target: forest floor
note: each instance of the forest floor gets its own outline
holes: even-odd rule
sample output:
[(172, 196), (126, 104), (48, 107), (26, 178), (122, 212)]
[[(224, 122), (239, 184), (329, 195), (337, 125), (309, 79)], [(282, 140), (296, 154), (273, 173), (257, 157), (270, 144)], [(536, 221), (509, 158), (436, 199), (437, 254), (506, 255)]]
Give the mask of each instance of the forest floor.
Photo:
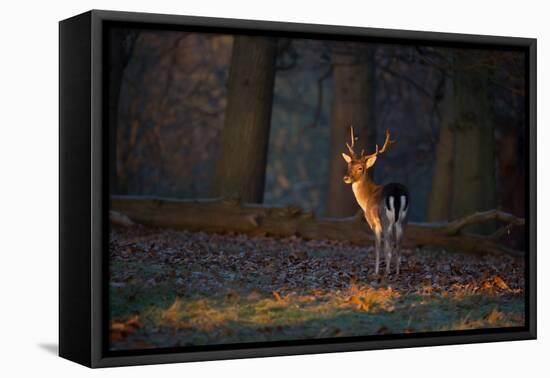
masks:
[(116, 350), (320, 338), (520, 326), (524, 326), (524, 265), (523, 260), (506, 256), (478, 256), (429, 250), (404, 250), (401, 275), (378, 278), (374, 276), (374, 252), (372, 247), (359, 247), (346, 242), (308, 241), (295, 237), (280, 239), (239, 235), (217, 235), (133, 226), (128, 228), (114, 228), (110, 235), (110, 329), (111, 349)]

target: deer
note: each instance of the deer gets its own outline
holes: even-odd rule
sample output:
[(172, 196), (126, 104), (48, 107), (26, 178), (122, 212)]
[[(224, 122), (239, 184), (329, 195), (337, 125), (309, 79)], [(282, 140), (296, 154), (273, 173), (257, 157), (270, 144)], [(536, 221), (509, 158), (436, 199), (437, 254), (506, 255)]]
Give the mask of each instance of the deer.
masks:
[(364, 149), (358, 157), (354, 149), (357, 138), (354, 135), (353, 127), (351, 127), (351, 144), (346, 143), (350, 155), (341, 153), (347, 165), (347, 174), (343, 178), (344, 184), (351, 184), (356, 201), (362, 210), (363, 214), (375, 237), (375, 275), (379, 275), (380, 255), (380, 248), (384, 242), (385, 261), (386, 265), (385, 270), (386, 276), (389, 276), (392, 256), (394, 253), (396, 258), (396, 275), (399, 275), (401, 260), (400, 246), (407, 223), (407, 214), (410, 202), (408, 189), (404, 185), (397, 183), (390, 183), (382, 185), (375, 184), (368, 170), (373, 167), (379, 156), (383, 155), (395, 141), (391, 139), (389, 129), (385, 135), (385, 141), (381, 150), (377, 143), (375, 152), (366, 156)]

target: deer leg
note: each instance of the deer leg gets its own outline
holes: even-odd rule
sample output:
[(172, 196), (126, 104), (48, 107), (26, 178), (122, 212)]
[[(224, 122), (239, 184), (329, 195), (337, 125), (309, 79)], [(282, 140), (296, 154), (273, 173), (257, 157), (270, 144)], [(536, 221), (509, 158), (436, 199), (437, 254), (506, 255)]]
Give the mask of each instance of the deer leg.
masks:
[(401, 225), (399, 223), (397, 224), (396, 225), (395, 236), (394, 241), (395, 241), (394, 245), (394, 249), (396, 258), (396, 275), (398, 276), (400, 272), (401, 254), (400, 245), (402, 233)]
[(387, 233), (385, 236), (385, 241), (384, 246), (385, 252), (386, 270), (385, 268), (386, 275), (389, 275), (390, 271), (391, 264), (392, 250), (392, 227), (391, 225), (388, 229)]
[(396, 274), (399, 275), (400, 269), (401, 257), (401, 253), (400, 246), (403, 234), (403, 227), (401, 222), (397, 222), (399, 223), (396, 223), (395, 236), (395, 248), (394, 246), (396, 257)]
[(401, 256), (401, 252), (399, 246), (400, 245), (396, 245), (395, 249), (396, 259), (396, 275), (399, 275), (400, 271)]
[(379, 271), (380, 258), (381, 238), (382, 237), (380, 229), (376, 229), (374, 230), (375, 236), (375, 255), (376, 253), (375, 262), (375, 274), (378, 275)]

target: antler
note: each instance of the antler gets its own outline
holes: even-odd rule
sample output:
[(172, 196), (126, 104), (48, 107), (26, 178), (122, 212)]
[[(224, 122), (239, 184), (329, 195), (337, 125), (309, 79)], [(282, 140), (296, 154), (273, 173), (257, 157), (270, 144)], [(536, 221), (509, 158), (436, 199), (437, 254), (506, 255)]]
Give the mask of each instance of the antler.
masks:
[(364, 157), (367, 159), (371, 157), (377, 156), (382, 154), (386, 152), (390, 145), (394, 144), (396, 142), (395, 140), (391, 140), (391, 136), (389, 130), (386, 130), (385, 137), (385, 141), (383, 146), (380, 150), (378, 144), (376, 144), (376, 150), (373, 154), (367, 155)]
[(355, 140), (357, 139), (354, 135), (353, 126), (350, 126), (351, 145), (346, 142), (346, 145), (350, 153), (352, 158), (355, 158), (355, 154), (354, 150)]

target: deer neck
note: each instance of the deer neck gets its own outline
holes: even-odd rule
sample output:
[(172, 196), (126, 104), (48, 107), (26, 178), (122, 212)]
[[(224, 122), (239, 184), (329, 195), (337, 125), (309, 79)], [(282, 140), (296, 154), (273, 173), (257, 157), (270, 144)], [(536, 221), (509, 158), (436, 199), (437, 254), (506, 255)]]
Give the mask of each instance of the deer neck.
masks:
[(364, 212), (366, 212), (366, 210), (369, 205), (369, 200), (372, 194), (378, 187), (370, 178), (366, 173), (361, 180), (357, 181), (352, 184), (352, 189), (357, 202)]

